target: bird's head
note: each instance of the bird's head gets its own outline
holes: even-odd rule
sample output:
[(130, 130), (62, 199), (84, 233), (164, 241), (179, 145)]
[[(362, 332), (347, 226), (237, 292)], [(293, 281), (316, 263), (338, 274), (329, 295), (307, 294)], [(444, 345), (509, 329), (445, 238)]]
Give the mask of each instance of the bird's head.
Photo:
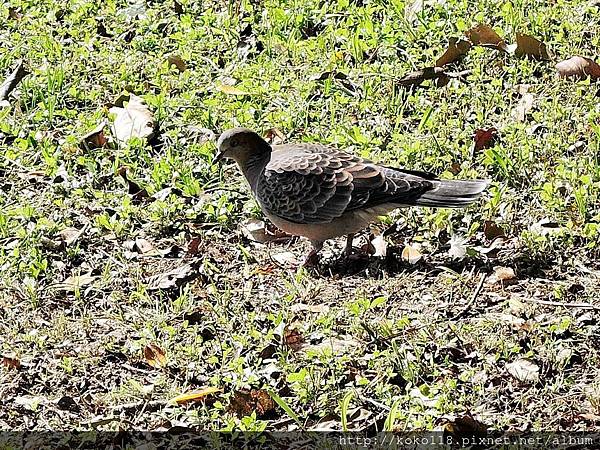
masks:
[(249, 161), (255, 158), (268, 155), (271, 151), (270, 145), (259, 135), (253, 131), (245, 128), (233, 128), (222, 133), (218, 140), (217, 145), (218, 152), (214, 160), (215, 163), (225, 159), (234, 159), (239, 165), (244, 165)]

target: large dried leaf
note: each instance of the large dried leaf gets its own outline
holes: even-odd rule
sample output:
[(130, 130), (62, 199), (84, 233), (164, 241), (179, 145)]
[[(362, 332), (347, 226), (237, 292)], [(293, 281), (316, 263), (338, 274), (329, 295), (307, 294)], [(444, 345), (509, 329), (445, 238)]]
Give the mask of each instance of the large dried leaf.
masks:
[(475, 27), (467, 31), (465, 34), (469, 40), (474, 45), (489, 47), (508, 52), (507, 44), (492, 28), (484, 24), (480, 24)]
[(545, 44), (537, 39), (531, 36), (519, 33), (517, 33), (516, 37), (517, 45), (515, 51), (515, 55), (520, 56), (525, 56), (530, 57), (537, 60), (549, 60), (550, 58)]
[(539, 381), (539, 373), (540, 367), (530, 360), (525, 358), (521, 358), (511, 363), (506, 365), (507, 372), (516, 379), (521, 382), (526, 383), (534, 383)]
[(136, 137), (144, 139), (149, 139), (153, 136), (154, 132), (155, 123), (153, 115), (149, 109), (145, 104), (143, 99), (135, 95), (131, 94), (128, 103), (123, 107), (114, 106), (110, 109), (110, 113), (115, 114), (114, 122), (112, 127), (112, 131), (116, 140), (124, 144), (132, 138)]
[(91, 284), (98, 276), (93, 276), (89, 273), (85, 274), (79, 274), (70, 276), (61, 283), (59, 284), (59, 288), (66, 291), (75, 291), (87, 286)]
[(456, 61), (462, 57), (467, 54), (471, 47), (471, 43), (467, 40), (454, 38), (450, 38), (448, 47), (445, 52), (436, 62), (436, 67), (441, 67)]
[(165, 351), (157, 345), (153, 343), (148, 343), (144, 348), (143, 352), (147, 363), (151, 366), (157, 368), (161, 368), (166, 366), (167, 360)]
[(184, 404), (189, 402), (193, 402), (206, 401), (208, 396), (217, 393), (222, 392), (222, 388), (212, 387), (203, 388), (203, 389), (187, 392), (179, 395), (169, 400), (171, 403)]
[(571, 58), (557, 63), (556, 68), (558, 75), (563, 78), (571, 78), (584, 79), (589, 77), (593, 80), (600, 79), (600, 65), (594, 61), (588, 58), (579, 56), (574, 56)]

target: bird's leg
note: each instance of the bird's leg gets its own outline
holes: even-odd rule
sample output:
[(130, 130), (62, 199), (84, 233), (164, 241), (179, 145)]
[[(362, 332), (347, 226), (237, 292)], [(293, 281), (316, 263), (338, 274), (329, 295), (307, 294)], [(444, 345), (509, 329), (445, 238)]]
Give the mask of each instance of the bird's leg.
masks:
[(353, 251), (353, 247), (354, 233), (352, 233), (347, 235), (346, 247), (345, 248), (345, 253), (347, 257), (351, 256), (351, 255)]
[(319, 252), (323, 246), (323, 241), (317, 241), (311, 240), (312, 249), (307, 256), (303, 264), (304, 267), (314, 267), (318, 264), (319, 260)]

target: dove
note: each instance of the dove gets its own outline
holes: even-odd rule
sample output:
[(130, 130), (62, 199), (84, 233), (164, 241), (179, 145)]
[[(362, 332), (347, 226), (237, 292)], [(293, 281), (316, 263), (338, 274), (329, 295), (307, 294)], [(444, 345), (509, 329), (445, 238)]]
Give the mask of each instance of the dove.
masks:
[(345, 254), (352, 254), (353, 235), (397, 208), (416, 206), (450, 208), (466, 207), (478, 199), (488, 184), (489, 180), (443, 180), (430, 173), (385, 166), (329, 146), (317, 143), (295, 143), (271, 145), (255, 132), (245, 128), (233, 128), (222, 133), (217, 142), (218, 151), (213, 163), (226, 159), (233, 159), (239, 167), (264, 215), (278, 228), (289, 234), (308, 238), (312, 247), (304, 262), (305, 267), (318, 264), (320, 250), (326, 240), (347, 235)]

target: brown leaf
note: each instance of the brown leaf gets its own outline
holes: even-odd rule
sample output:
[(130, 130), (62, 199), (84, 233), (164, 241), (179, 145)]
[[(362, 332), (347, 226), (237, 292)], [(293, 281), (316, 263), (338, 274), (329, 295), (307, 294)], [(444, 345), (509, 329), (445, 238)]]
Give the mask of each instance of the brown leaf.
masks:
[(504, 237), (505, 233), (502, 228), (492, 221), (484, 221), (483, 231), (486, 238), (491, 241), (499, 237)]
[(16, 358), (7, 356), (3, 356), (0, 361), (1, 365), (5, 367), (10, 370), (18, 370), (21, 366), (20, 360)]
[(473, 418), (470, 414), (467, 414), (448, 422), (444, 426), (444, 431), (451, 434), (456, 439), (461, 442), (465, 439), (471, 439), (475, 437), (484, 437), (488, 435), (487, 425)]
[(285, 135), (282, 131), (277, 128), (272, 128), (268, 130), (267, 130), (265, 134), (265, 140), (272, 145), (277, 145), (283, 143), (285, 140)]
[(200, 237), (195, 237), (188, 243), (187, 250), (188, 255), (196, 255), (199, 253), (200, 245), (202, 242), (202, 238)]
[(401, 85), (405, 86), (416, 85), (420, 85), (423, 81), (435, 79), (441, 77), (444, 73), (444, 69), (437, 67), (428, 67), (423, 69), (408, 73), (402, 78), (397, 82)]
[(268, 393), (268, 392), (262, 389), (254, 389), (250, 390), (240, 390), (235, 392), (231, 398), (230, 409), (239, 417), (249, 416), (255, 411), (257, 418), (264, 418), (275, 410), (276, 404)]
[(207, 387), (202, 389), (188, 392), (181, 394), (169, 400), (170, 403), (184, 404), (190, 402), (205, 402), (210, 395), (217, 393), (222, 392), (222, 388), (212, 387)]
[(94, 149), (103, 147), (107, 144), (108, 140), (104, 135), (104, 131), (103, 131), (107, 124), (107, 121), (102, 121), (98, 126), (88, 133), (82, 137), (80, 146), (84, 149)]
[(117, 170), (117, 175), (121, 176), (127, 184), (128, 188), (128, 194), (133, 196), (133, 200), (140, 201), (143, 199), (150, 198), (146, 190), (142, 188), (135, 182), (129, 179), (127, 173), (127, 168), (123, 166)]
[(497, 129), (492, 127), (487, 129), (479, 129), (475, 130), (474, 137), (474, 151), (480, 151), (484, 149), (492, 147), (495, 143), (497, 139)]
[(303, 336), (300, 331), (296, 328), (286, 327), (284, 330), (283, 340), (284, 344), (294, 351), (298, 351), (304, 346), (305, 340)]
[(515, 55), (520, 56), (527, 56), (537, 60), (550, 60), (546, 45), (542, 42), (535, 38), (531, 36), (519, 33), (518, 32), (516, 36), (517, 46), (515, 50)]
[(436, 62), (436, 66), (441, 67), (456, 61), (463, 56), (467, 54), (471, 47), (471, 43), (467, 40), (454, 38), (450, 38), (448, 47), (445, 52)]
[(570, 78), (585, 79), (589, 77), (593, 80), (600, 79), (600, 65), (594, 61), (588, 58), (579, 56), (574, 56), (571, 58), (557, 63), (556, 68), (558, 75), (563, 78)]
[(500, 50), (507, 52), (507, 46), (504, 40), (490, 27), (484, 24), (480, 24), (464, 33), (473, 45), (477, 45), (494, 48)]
[(68, 246), (72, 244), (77, 241), (84, 231), (84, 229), (80, 230), (73, 228), (66, 228), (61, 230), (58, 234), (62, 241)]
[(149, 139), (153, 136), (155, 124), (154, 117), (142, 98), (132, 94), (130, 94), (128, 103), (123, 107), (114, 106), (108, 111), (115, 115), (112, 131), (115, 138), (118, 142), (125, 143), (135, 137), (145, 139)]
[(164, 350), (157, 345), (153, 343), (148, 343), (144, 348), (143, 352), (147, 363), (151, 366), (157, 368), (162, 368), (166, 366), (167, 360), (166, 355)]
[(291, 236), (275, 228), (271, 227), (263, 221), (261, 220), (250, 218), (241, 223), (240, 225), (242, 233), (246, 238), (252, 241), (263, 243), (289, 240)]
[(409, 246), (411, 245), (406, 245), (403, 250), (401, 256), (401, 257), (404, 261), (408, 262), (413, 265), (417, 263), (421, 260), (423, 256), (419, 250), (415, 247)]
[(507, 372), (512, 376), (519, 381), (526, 383), (534, 383), (539, 381), (539, 366), (530, 360), (525, 358), (520, 358), (513, 362), (506, 365)]
[(186, 64), (180, 56), (176, 55), (169, 55), (167, 60), (170, 67), (171, 66), (175, 66), (179, 71), (179, 72), (183, 72), (187, 69), (187, 65)]

